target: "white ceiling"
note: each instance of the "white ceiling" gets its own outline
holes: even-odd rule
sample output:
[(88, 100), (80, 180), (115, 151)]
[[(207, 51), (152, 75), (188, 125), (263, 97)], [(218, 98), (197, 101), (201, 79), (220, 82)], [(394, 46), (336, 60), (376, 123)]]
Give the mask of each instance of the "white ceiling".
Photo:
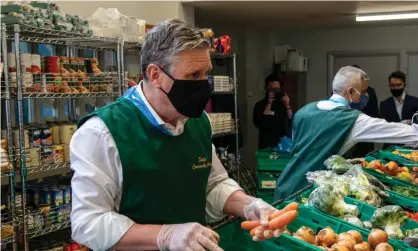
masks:
[[(240, 23), (251, 23), (257, 25), (269, 26), (273, 25), (277, 27), (282, 25), (287, 27), (292, 26), (334, 26), (351, 25), (355, 24), (355, 18), (356, 14), (402, 11), (418, 11), (418, 1), (314, 1), (211, 1), (201, 0), (199, 1), (183, 1), (187, 4), (195, 5), (195, 15), (197, 20), (202, 19), (218, 19)], [(418, 21), (400, 21), (401, 24), (414, 22)]]

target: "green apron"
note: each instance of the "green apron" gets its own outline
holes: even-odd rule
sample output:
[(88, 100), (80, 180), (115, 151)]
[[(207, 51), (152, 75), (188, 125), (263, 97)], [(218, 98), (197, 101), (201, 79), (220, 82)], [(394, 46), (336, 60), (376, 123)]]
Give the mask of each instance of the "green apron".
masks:
[(210, 122), (205, 114), (198, 118), (190, 118), (186, 123), (183, 134), (176, 136), (168, 135), (153, 126), (140, 109), (129, 100), (123, 97), (115, 102), (81, 119), (78, 126), (82, 126), (90, 117), (97, 116), (103, 120), (110, 132), (116, 144), (122, 165), (123, 175), (122, 197), (120, 204), (119, 213), (126, 216), (139, 224), (173, 224), (193, 222), (205, 223), (206, 189), (212, 163), (212, 147)]
[(307, 105), (297, 112), (294, 118), (293, 125), (293, 137), (294, 147), (292, 153), (292, 158), (278, 179), (275, 192), (275, 200), (283, 199), (293, 194), (299, 190), (309, 185), (305, 175), (309, 172), (325, 169), (324, 162), (327, 158), (338, 153), (343, 145), (360, 113), (359, 111), (344, 106), (340, 106), (330, 110), (320, 110), (317, 106), (318, 101)]

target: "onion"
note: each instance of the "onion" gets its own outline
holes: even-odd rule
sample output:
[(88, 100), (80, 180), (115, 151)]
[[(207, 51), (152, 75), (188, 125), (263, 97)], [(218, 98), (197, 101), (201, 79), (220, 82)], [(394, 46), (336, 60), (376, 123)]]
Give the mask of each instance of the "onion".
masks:
[(356, 244), (354, 247), (354, 251), (368, 251), (364, 245), (363, 244), (363, 243), (359, 244)]
[(362, 243), (365, 248), (366, 248), (366, 251), (371, 251), (372, 250), (370, 244), (368, 242), (364, 242)]
[(298, 229), (294, 235), (302, 237), (305, 241), (311, 244), (315, 244), (315, 235), (312, 229), (308, 228), (309, 227), (302, 226), (302, 227)]
[(337, 244), (335, 244), (331, 247), (330, 251), (350, 251), (350, 249), (345, 246)]
[(394, 251), (393, 247), (389, 244), (384, 242), (379, 244), (378, 244), (375, 249), (375, 251)]
[(319, 246), (324, 246), (329, 247), (336, 243), (336, 236), (334, 231), (330, 227), (326, 227), (320, 231), (316, 237), (316, 245)]
[(347, 241), (351, 243), (351, 245), (349, 244), (347, 244), (345, 245), (351, 249), (353, 249), (355, 244), (357, 243), (355, 239), (351, 234), (347, 233), (342, 233), (338, 236), (337, 241), (337, 243), (344, 242), (342, 241)]
[(361, 233), (355, 230), (351, 230), (347, 232), (349, 234), (355, 239), (357, 244), (361, 244), (363, 242), (362, 237), (362, 235), (360, 234)]
[(368, 242), (373, 250), (374, 249), (378, 246), (378, 244), (387, 242), (388, 240), (388, 235), (385, 231), (378, 229), (373, 229), (369, 235), (368, 238)]
[(346, 240), (342, 240), (338, 242), (337, 241), (337, 245), (344, 246), (348, 248), (350, 250), (354, 250), (355, 243), (351, 240), (347, 239)]
[(296, 235), (292, 236), (296, 239), (298, 239), (302, 241), (307, 242), (300, 236), (294, 236)]

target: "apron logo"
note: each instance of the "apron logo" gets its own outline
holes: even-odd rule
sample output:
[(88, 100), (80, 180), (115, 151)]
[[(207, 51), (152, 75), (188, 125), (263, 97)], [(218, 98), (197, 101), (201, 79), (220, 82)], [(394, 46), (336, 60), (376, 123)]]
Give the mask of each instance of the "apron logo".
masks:
[(198, 162), (197, 164), (193, 164), (192, 167), (193, 170), (197, 169), (201, 169), (211, 167), (212, 163), (207, 160), (207, 158), (203, 157), (199, 157), (197, 162)]

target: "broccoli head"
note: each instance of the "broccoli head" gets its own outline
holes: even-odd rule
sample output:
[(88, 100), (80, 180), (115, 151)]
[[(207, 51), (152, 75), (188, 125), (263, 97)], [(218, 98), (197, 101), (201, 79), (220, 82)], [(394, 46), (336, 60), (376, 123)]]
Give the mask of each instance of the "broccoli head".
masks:
[(373, 227), (378, 228), (384, 229), (386, 231), (390, 238), (397, 239), (402, 239), (405, 237), (400, 227), (408, 220), (408, 215), (400, 206), (396, 205), (389, 205), (391, 206), (386, 206), (376, 209), (371, 219), (371, 224), (372, 222)]

